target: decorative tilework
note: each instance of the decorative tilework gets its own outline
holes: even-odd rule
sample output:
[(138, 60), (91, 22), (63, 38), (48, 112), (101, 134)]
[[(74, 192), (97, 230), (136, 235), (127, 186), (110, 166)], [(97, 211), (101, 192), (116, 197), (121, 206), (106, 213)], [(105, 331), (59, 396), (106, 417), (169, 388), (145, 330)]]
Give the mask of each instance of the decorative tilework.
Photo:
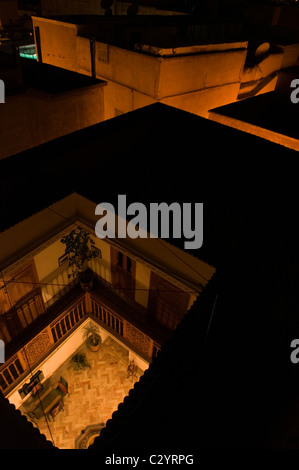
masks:
[(48, 332), (49, 331), (42, 331), (39, 335), (32, 340), (29, 344), (25, 346), (26, 353), (22, 350), (20, 351), (22, 355), (24, 361), (27, 365), (27, 359), (31, 365), (37, 361), (49, 350), (52, 345)]

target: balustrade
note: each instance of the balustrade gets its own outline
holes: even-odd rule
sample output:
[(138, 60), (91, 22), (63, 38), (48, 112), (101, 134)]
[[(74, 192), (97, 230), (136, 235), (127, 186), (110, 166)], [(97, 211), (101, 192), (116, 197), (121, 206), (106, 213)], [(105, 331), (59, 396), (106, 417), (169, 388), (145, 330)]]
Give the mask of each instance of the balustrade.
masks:
[(41, 331), (0, 367), (0, 390), (5, 394), (9, 393), (21, 380), (25, 373), (37, 366), (40, 361), (60, 342), (64, 340), (68, 334), (76, 329), (84, 318), (89, 314), (93, 314), (93, 318), (97, 320), (99, 325), (125, 339), (128, 346), (147, 359), (150, 360), (156, 356), (160, 348), (151, 338), (126, 320), (122, 318), (93, 294), (87, 292), (81, 295), (68, 309), (64, 311), (46, 327)]

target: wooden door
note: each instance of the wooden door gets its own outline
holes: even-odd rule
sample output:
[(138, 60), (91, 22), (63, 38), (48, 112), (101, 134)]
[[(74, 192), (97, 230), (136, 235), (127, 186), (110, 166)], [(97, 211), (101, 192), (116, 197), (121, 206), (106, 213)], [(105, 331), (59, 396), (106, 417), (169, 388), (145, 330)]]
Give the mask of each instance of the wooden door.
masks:
[(149, 317), (151, 320), (155, 320), (165, 325), (168, 329), (173, 330), (180, 322), (187, 310), (190, 294), (189, 294), (152, 271), (151, 276), (149, 298), (148, 309), (149, 313)]
[(0, 280), (0, 334), (6, 342), (22, 333), (22, 331), (41, 315), (45, 310), (43, 302), (38, 278), (35, 267), (34, 262), (30, 261), (7, 276)]
[(111, 247), (111, 263), (112, 285), (115, 289), (119, 289), (119, 294), (128, 297), (135, 299), (135, 282), (136, 262), (127, 255), (122, 252)]

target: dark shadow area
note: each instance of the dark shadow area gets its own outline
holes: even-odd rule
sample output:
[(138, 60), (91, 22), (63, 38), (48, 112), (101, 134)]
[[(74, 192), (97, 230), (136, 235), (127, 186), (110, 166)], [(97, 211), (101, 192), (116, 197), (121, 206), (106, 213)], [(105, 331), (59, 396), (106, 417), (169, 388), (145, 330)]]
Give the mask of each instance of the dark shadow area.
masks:
[[(128, 202), (199, 202), (204, 202), (204, 245), (198, 250), (190, 250), (191, 254), (216, 266), (217, 276), (201, 302), (195, 304), (175, 335), (175, 340), (157, 365), (155, 380), (150, 375), (150, 392), (145, 394), (132, 419), (113, 444), (117, 450), (133, 443), (133, 447), (166, 448), (165, 435), (170, 448), (192, 448), (254, 448), (268, 445), (273, 426), (289, 399), (298, 393), (298, 368), (290, 362), (290, 340), (299, 336), (299, 325), (297, 317), (298, 255), (298, 227), (297, 220), (298, 194), (297, 153), (259, 138), (161, 104), (155, 104), (55, 140), (0, 162), (1, 208), (1, 231), (65, 196), (74, 190), (98, 204), (105, 201), (117, 205), (117, 195), (126, 193)], [(216, 296), (217, 300), (207, 342), (205, 337)], [(182, 240), (174, 239), (172, 243), (182, 247)]]

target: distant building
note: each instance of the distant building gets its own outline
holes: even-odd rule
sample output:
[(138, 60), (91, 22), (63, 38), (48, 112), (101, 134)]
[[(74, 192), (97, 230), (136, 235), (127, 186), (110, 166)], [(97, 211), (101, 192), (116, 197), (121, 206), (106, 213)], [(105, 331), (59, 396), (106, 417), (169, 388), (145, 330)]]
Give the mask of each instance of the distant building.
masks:
[(40, 52), (40, 60), (50, 64), (99, 78), (108, 82), (105, 91), (105, 120), (155, 102), (161, 102), (200, 115), (207, 117), (209, 110), (254, 95), (275, 90), (278, 72), (285, 68), (298, 65), (299, 44), (274, 44), (262, 46), (263, 41), (249, 46), (242, 30), (242, 24), (235, 22), (210, 20), (206, 23), (187, 16), (174, 17), (140, 16), (134, 20), (126, 16), (102, 17), (81, 17), (33, 18), (36, 44)]
[[(187, 16), (165, 17), (157, 17), (139, 16), (137, 22), (125, 16), (116, 17), (62, 17), (55, 19), (33, 17), (33, 22), (37, 47), (41, 52), (41, 60), (47, 63), (103, 79), (107, 81), (105, 93), (105, 120), (158, 101), (199, 114), (205, 114), (209, 108), (236, 100), (240, 86), (240, 75), (245, 63), (248, 42), (231, 38), (238, 35), (238, 25), (223, 24), (223, 28), (226, 41), (221, 43), (205, 40), (195, 40), (194, 35), (206, 37), (211, 33), (215, 38), (221, 29), (218, 24), (208, 24), (201, 27), (191, 24), (186, 20)], [(181, 30), (185, 31), (183, 37), (177, 37)]]
[(185, 1), (185, 2), (166, 0), (161, 1), (151, 0), (131, 0), (124, 1), (122, 0), (85, 0), (84, 2), (75, 0), (73, 1), (67, 0), (62, 3), (52, 0), (41, 0), (42, 14), (44, 16), (71, 15), (124, 15), (174, 15), (187, 13), (192, 2)]

